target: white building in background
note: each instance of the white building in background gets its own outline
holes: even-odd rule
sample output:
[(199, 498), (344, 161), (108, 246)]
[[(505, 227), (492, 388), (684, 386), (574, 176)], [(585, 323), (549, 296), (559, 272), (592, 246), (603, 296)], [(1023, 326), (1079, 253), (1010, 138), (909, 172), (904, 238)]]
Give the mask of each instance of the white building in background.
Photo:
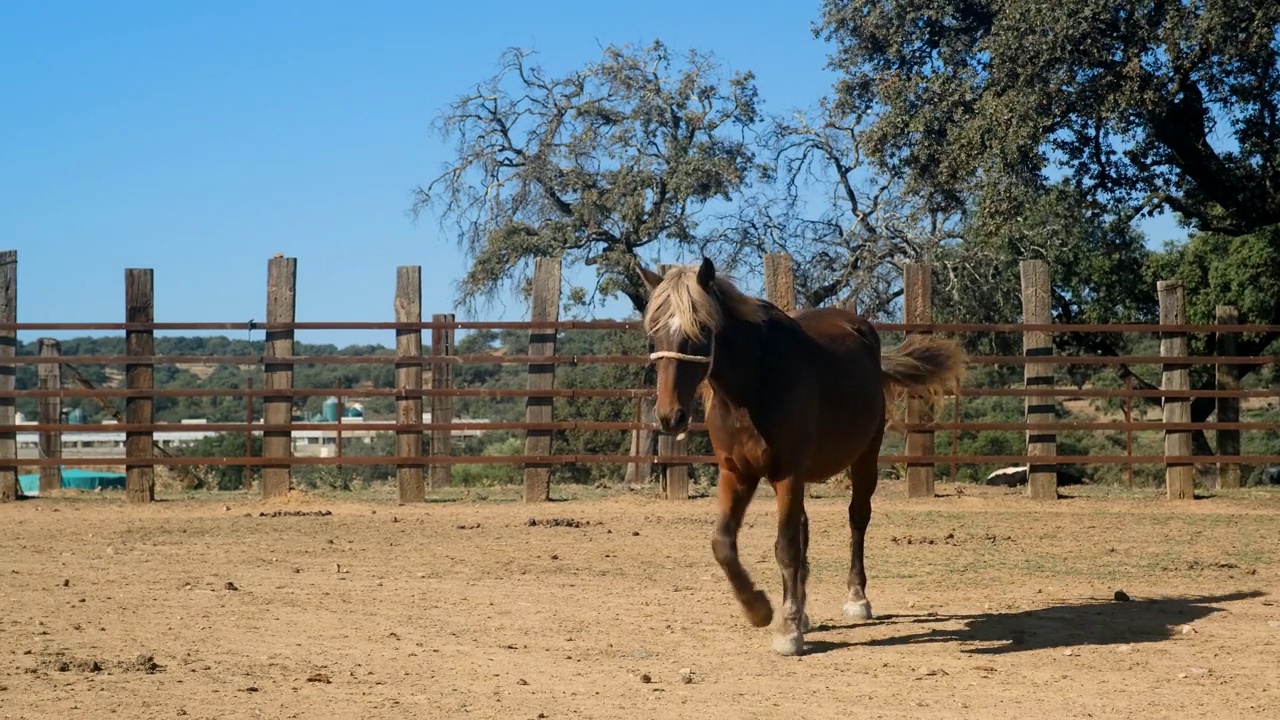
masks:
[[(109, 430), (117, 422), (112, 419), (99, 424), (71, 424), (62, 433), (62, 451), (64, 457), (124, 457), (125, 432)], [(295, 430), (291, 432), (293, 452), (298, 456), (332, 456), (336, 450), (338, 431), (336, 421), (333, 430)], [(206, 419), (183, 419), (180, 424), (192, 426), (190, 430), (153, 432), (153, 439), (161, 448), (177, 450), (191, 446), (203, 439), (224, 433), (199, 429), (200, 425), (209, 423)], [(343, 417), (341, 422), (344, 447), (353, 442), (371, 443), (376, 436), (394, 434), (393, 432), (363, 430), (358, 427), (365, 422), (365, 418)], [(20, 459), (39, 457), (39, 433), (32, 431), (18, 431), (17, 435), (18, 455)], [(453, 430), (453, 437), (478, 437), (484, 432), (480, 430)], [(18, 414), (16, 425), (36, 423)], [(422, 422), (431, 422), (431, 412), (425, 412)], [(487, 420), (465, 420), (465, 422), (487, 422)], [(254, 436), (261, 436), (261, 431), (254, 431)]]

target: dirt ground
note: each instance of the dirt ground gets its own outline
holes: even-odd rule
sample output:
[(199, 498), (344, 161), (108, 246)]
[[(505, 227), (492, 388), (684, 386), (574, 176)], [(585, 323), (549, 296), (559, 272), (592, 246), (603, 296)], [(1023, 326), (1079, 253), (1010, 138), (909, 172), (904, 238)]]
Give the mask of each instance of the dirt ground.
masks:
[[(0, 718), (666, 718), (1095, 717), (1280, 717), (1280, 608), (1274, 595), (1280, 573), (1280, 494), (1250, 489), (1175, 506), (1155, 495), (1073, 489), (1074, 496), (1046, 506), (1005, 490), (943, 486), (937, 499), (907, 502), (900, 483), (887, 483), (878, 494), (867, 551), (874, 622), (853, 624), (840, 616), (849, 553), (845, 505), (833, 488), (817, 488), (809, 502), (812, 530), (808, 654), (786, 659), (770, 652), (769, 633), (746, 625), (709, 550), (713, 501), (665, 502), (648, 490), (599, 492), (534, 507), (509, 501), (510, 492), (453, 494), (416, 507), (397, 506), (387, 491), (338, 496), (303, 495), (268, 505), (244, 493), (192, 496), (130, 508), (117, 495), (47, 498), (0, 506)], [(756, 499), (741, 541), (744, 561), (777, 605), (781, 583), (773, 558), (773, 497), (766, 487)]]

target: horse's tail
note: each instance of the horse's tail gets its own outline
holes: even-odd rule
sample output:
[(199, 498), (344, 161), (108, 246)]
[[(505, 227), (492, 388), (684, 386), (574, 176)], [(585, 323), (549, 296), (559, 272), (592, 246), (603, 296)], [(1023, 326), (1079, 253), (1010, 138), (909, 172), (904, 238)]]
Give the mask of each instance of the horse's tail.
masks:
[(887, 398), (891, 405), (897, 405), (908, 396), (921, 395), (935, 402), (946, 388), (959, 384), (963, 376), (967, 356), (957, 341), (934, 336), (911, 335), (897, 348), (882, 351), (881, 364)]

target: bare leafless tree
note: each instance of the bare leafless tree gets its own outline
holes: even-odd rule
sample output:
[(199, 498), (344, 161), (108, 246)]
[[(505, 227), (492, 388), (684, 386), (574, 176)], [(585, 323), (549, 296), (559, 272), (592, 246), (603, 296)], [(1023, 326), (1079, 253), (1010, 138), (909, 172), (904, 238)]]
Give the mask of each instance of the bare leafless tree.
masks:
[(742, 239), (753, 238), (757, 253), (782, 250), (791, 254), (795, 261), (797, 289), (801, 306), (854, 303), (863, 314), (879, 317), (891, 312), (902, 293), (902, 264), (931, 257), (940, 245), (957, 238), (957, 218), (932, 211), (927, 205), (904, 195), (900, 183), (881, 173), (864, 160), (860, 144), (861, 118), (838, 117), (824, 100), (815, 112), (773, 119), (764, 139), (771, 161), (773, 183), (740, 209), (736, 232)]

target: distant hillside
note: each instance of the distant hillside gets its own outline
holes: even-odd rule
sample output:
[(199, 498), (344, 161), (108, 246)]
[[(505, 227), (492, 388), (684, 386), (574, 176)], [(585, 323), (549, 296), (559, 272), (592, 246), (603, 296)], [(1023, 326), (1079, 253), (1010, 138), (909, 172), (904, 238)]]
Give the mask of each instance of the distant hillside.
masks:
[[(361, 397), (360, 388), (394, 388), (393, 364), (372, 365), (295, 365), (295, 388), (347, 388), (346, 402), (362, 402), (370, 420), (394, 418), (394, 399), (387, 397)], [(156, 367), (156, 385), (161, 388), (236, 388), (263, 384), (261, 366), (203, 365)], [(562, 388), (633, 388), (653, 386), (652, 373), (640, 364), (585, 364), (558, 366), (555, 383)], [(73, 338), (61, 344), (68, 364), (96, 387), (123, 387), (123, 366), (82, 365), (75, 356), (124, 354), (123, 337)], [(157, 399), (156, 421), (173, 422), (188, 418), (204, 418), (212, 422), (237, 422), (245, 418), (245, 398), (215, 397)], [(641, 332), (579, 330), (560, 333), (559, 352), (566, 355), (639, 355), (646, 350)], [(156, 337), (158, 355), (261, 356), (263, 342), (214, 337)], [(637, 400), (605, 398), (556, 398), (554, 413), (558, 419), (593, 421), (630, 421), (636, 418)], [(554, 437), (554, 454), (624, 454), (630, 451), (630, 431), (558, 431)], [(493, 363), (455, 365), (455, 388), (521, 388), (527, 385), (526, 366)], [(459, 335), (455, 352), (468, 355), (491, 353), (497, 358), (528, 353), (528, 331), (477, 331)], [(1013, 431), (957, 432), (957, 450), (962, 454), (1016, 455), (1024, 451), (1024, 432)], [(455, 417), (515, 421), (524, 418), (525, 398), (457, 397), (454, 403)], [(960, 406), (960, 419), (971, 421), (1020, 421), (1025, 408), (1021, 397), (967, 397)], [(1121, 432), (1072, 431), (1059, 433), (1060, 454), (1123, 454), (1126, 440)], [(1057, 387), (1123, 388), (1123, 382), (1112, 367), (1076, 364), (1058, 366)], [(1063, 420), (1120, 420), (1123, 416), (1122, 400), (1063, 397), (1060, 402)], [(508, 454), (521, 450), (518, 431), (489, 431), (481, 438), (455, 441), (457, 454)], [(973, 365), (964, 384), (971, 387), (1020, 387), (1023, 381), (1023, 366)], [(297, 343), (298, 355), (391, 356), (393, 349), (376, 345), (337, 346)], [(1242, 434), (1245, 453), (1270, 453), (1280, 446), (1280, 431), (1253, 431)], [(582, 481), (619, 475), (621, 468), (564, 466), (556, 469), (559, 480)], [(1242, 420), (1280, 421), (1280, 410), (1274, 400), (1244, 402)], [(93, 400), (78, 399), (65, 402), (67, 409), (80, 407), (87, 422), (97, 422), (111, 415)], [(1159, 453), (1163, 444), (1159, 431), (1135, 432), (1136, 453)], [(1149, 335), (1136, 335), (1125, 352), (1131, 355), (1159, 355), (1158, 342)], [(1274, 368), (1247, 377), (1245, 387), (1274, 387), (1280, 380)], [(318, 415), (325, 397), (299, 399), (294, 411), (300, 418)], [(1159, 402), (1134, 402), (1134, 418), (1159, 418)], [(20, 366), (16, 380), (20, 390), (36, 387), (35, 366)], [(1119, 480), (1121, 468), (1088, 468), (1087, 473), (1095, 480)], [(1144, 381), (1158, 386), (1161, 367), (1154, 365), (1133, 368)], [(959, 479), (980, 480), (994, 467), (960, 467)], [(710, 450), (704, 433), (690, 436), (690, 453), (703, 454)], [(893, 431), (886, 436), (885, 454), (901, 452), (902, 434)], [(936, 437), (937, 452), (949, 455), (953, 433), (941, 431)], [(1017, 355), (1019, 347), (994, 345), (979, 352)], [(36, 401), (23, 398), (17, 409), (34, 419)], [(476, 466), (458, 466), (457, 476), (492, 471)], [(1158, 467), (1138, 470), (1147, 482), (1158, 481)], [(24, 343), (18, 349), (23, 356), (36, 353), (35, 343)], [(261, 401), (253, 401), (254, 417), (261, 417)], [(949, 401), (943, 419), (950, 420), (955, 407)], [(698, 470), (711, 478), (715, 470), (708, 466)], [(63, 373), (66, 385), (75, 386), (70, 373)], [(898, 337), (886, 337), (886, 346), (897, 345)], [(123, 411), (123, 399), (113, 399), (116, 408)]]
[[(394, 399), (387, 397), (361, 398), (359, 388), (394, 388), (394, 366), (390, 363), (373, 364), (295, 365), (294, 386), (300, 388), (351, 388), (353, 392), (343, 394), (348, 402), (362, 401), (369, 419), (394, 417)], [(243, 388), (252, 380), (256, 388), (263, 385), (262, 365), (195, 364), (191, 365), (157, 365), (155, 372), (156, 388)], [(124, 387), (124, 365), (77, 364), (75, 356), (123, 355), (125, 350), (123, 337), (77, 337), (60, 343), (66, 364), (96, 388)], [(207, 397), (158, 399), (154, 408), (157, 422), (175, 422), (184, 418), (205, 418), (214, 422), (237, 422), (245, 417), (245, 398)], [(156, 337), (156, 355), (219, 356), (260, 356), (264, 351), (263, 341), (236, 340), (224, 336)], [(560, 334), (560, 350), (565, 354), (640, 354), (645, 351), (643, 337), (635, 332), (571, 331)], [(558, 383), (565, 387), (638, 387), (643, 380), (639, 365), (558, 367)], [(527, 371), (524, 365), (468, 364), (454, 367), (455, 387), (521, 388), (527, 385)], [(469, 331), (458, 339), (454, 351), (459, 354), (525, 355), (528, 351), (528, 331)], [(523, 418), (523, 398), (456, 398), (454, 415), (512, 421)], [(393, 356), (394, 349), (379, 345), (295, 344), (295, 354), (303, 356)], [(70, 399), (63, 402), (66, 409), (80, 407), (87, 422), (97, 422), (111, 416), (94, 400)], [(36, 388), (36, 366), (27, 365), (18, 367), (17, 388)], [(319, 413), (325, 397), (298, 398), (297, 410), (306, 417)], [(35, 399), (20, 399), (18, 410), (33, 419), (37, 411)], [(594, 404), (599, 412), (613, 411), (610, 400), (573, 401), (573, 404)], [(39, 352), (35, 342), (19, 344), (19, 355), (33, 355)], [(75, 387), (73, 373), (63, 370), (64, 386)], [(629, 418), (635, 411), (615, 408)], [(256, 401), (255, 416), (259, 415), (261, 402)], [(123, 400), (115, 399), (118, 408), (123, 411)]]
[[(158, 365), (154, 371), (157, 388), (245, 388), (251, 378), (257, 388), (263, 385), (261, 365), (248, 366), (199, 364), (195, 365)], [(325, 388), (393, 387), (394, 369), (390, 364), (375, 365), (299, 365), (295, 367), (295, 386)], [(125, 351), (124, 339), (120, 337), (83, 337), (61, 341), (62, 355), (68, 359), (66, 364), (96, 388), (124, 387), (124, 366), (89, 365), (75, 362), (75, 356), (122, 355)], [(244, 398), (210, 397), (157, 399), (155, 409), (157, 422), (173, 422), (183, 418), (206, 418), (211, 421), (240, 421), (246, 416)], [(203, 337), (156, 337), (155, 343), (157, 355), (240, 356), (261, 356), (264, 346), (262, 341), (235, 340), (222, 336)], [(294, 348), (297, 355), (384, 356), (395, 354), (392, 349), (376, 345), (356, 345), (340, 348), (334, 345), (297, 343)], [(81, 408), (87, 422), (96, 422), (111, 416), (97, 402), (85, 399), (64, 400), (65, 409)], [(18, 367), (16, 383), (19, 389), (35, 389), (37, 382), (36, 366)], [(389, 397), (365, 400), (367, 412), (389, 414), (394, 407)], [(307, 398), (299, 407), (308, 415), (318, 413), (324, 398)], [(37, 410), (35, 400), (21, 399), (18, 403), (18, 411), (33, 418)], [(38, 351), (35, 343), (21, 343), (17, 351), (21, 355), (35, 355)], [(64, 385), (75, 387), (74, 375), (64, 369)], [(115, 398), (117, 408), (123, 411), (123, 402)]]

